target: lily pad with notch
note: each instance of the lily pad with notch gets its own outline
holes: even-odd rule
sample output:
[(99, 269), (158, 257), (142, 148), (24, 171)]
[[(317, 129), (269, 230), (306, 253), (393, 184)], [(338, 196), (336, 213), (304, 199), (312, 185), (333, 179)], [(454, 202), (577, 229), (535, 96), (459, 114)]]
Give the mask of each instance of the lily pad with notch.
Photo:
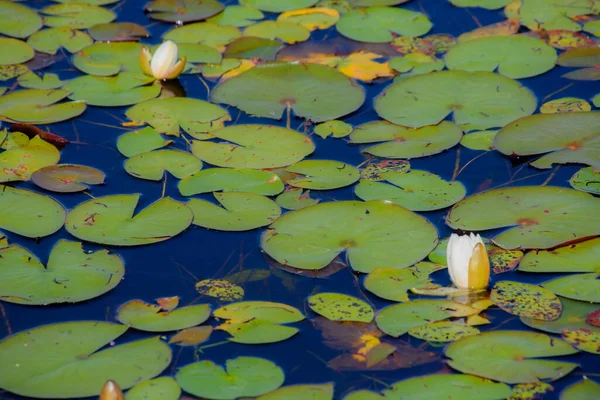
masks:
[(115, 42), (124, 41), (137, 41), (141, 38), (149, 37), (150, 35), (146, 28), (138, 24), (130, 22), (111, 22), (113, 23), (98, 24), (88, 29), (88, 33), (94, 40), (99, 41)]
[(217, 49), (230, 43), (241, 36), (241, 32), (237, 27), (231, 26), (223, 26), (210, 22), (198, 22), (179, 27), (167, 32), (163, 37), (164, 40), (171, 40), (177, 43), (200, 43)]
[(558, 295), (576, 300), (594, 303), (600, 303), (600, 273), (596, 272), (591, 273), (577, 274), (573, 274), (551, 280), (543, 283), (542, 286)]
[(330, 160), (303, 160), (289, 166), (283, 171), (294, 174), (294, 178), (286, 181), (288, 185), (305, 189), (318, 190), (329, 190), (344, 187), (352, 184), (358, 180), (360, 174), (357, 168), (342, 162)]
[(178, 179), (182, 179), (190, 176), (196, 173), (202, 169), (203, 165), (202, 161), (190, 153), (178, 150), (162, 149), (164, 150), (156, 150), (135, 155), (127, 160), (124, 166), (127, 173), (138, 178), (155, 181), (163, 179), (165, 172), (168, 172)]
[(292, 210), (297, 210), (314, 205), (319, 204), (319, 199), (314, 199), (310, 197), (310, 191), (304, 191), (300, 188), (290, 188), (279, 195), (276, 199), (276, 203), (281, 207), (285, 209)]
[(582, 26), (575, 19), (575, 17), (587, 15), (596, 13), (598, 9), (594, 2), (565, 0), (558, 0), (548, 3), (543, 0), (528, 0), (521, 3), (517, 3), (518, 7), (511, 7), (508, 4), (504, 12), (508, 18), (518, 18), (521, 25), (526, 27), (533, 31), (538, 31), (542, 30), (546, 31), (557, 30), (580, 31)]
[(591, 272), (600, 271), (600, 238), (596, 238), (550, 250), (534, 250), (527, 253), (521, 261), (519, 267), (519, 271), (541, 273), (574, 272)]
[(145, 128), (129, 132), (122, 135), (117, 139), (117, 147), (120, 153), (127, 157), (132, 157), (137, 155), (164, 147), (172, 143), (172, 140), (165, 140), (153, 127), (145, 127)]
[(569, 181), (571, 187), (584, 192), (591, 193), (596, 195), (600, 195), (600, 171), (596, 171), (591, 167), (581, 169), (572, 176)]
[(79, 3), (70, 3), (57, 4), (46, 7), (40, 11), (44, 15), (44, 25), (51, 27), (66, 27), (74, 29), (86, 29), (98, 24), (102, 24), (111, 22), (116, 18), (116, 14), (110, 10), (93, 4)]
[(210, 317), (211, 312), (209, 304), (194, 305), (173, 309), (175, 310), (165, 310), (158, 304), (150, 304), (136, 299), (121, 305), (117, 311), (116, 317), (119, 322), (139, 330), (151, 332), (165, 332), (178, 330), (187, 328), (202, 324)]
[(211, 168), (196, 173), (193, 175), (182, 179), (178, 186), (180, 193), (184, 196), (189, 196), (197, 194), (218, 191), (226, 191), (247, 192), (267, 196), (277, 195), (283, 191), (284, 185), (278, 175), (272, 172), (251, 169), (235, 168)]
[(264, 14), (259, 10), (250, 6), (234, 5), (227, 5), (222, 12), (208, 19), (208, 21), (222, 26), (226, 26), (228, 25), (236, 27), (244, 27), (252, 24), (264, 18)]
[(0, 119), (11, 121), (24, 122), (32, 124), (47, 124), (67, 120), (78, 116), (83, 113), (86, 108), (85, 102), (78, 101), (55, 104), (69, 95), (69, 91), (58, 89), (59, 90), (37, 89), (26, 89), (13, 92), (0, 96)]
[(19, 76), (17, 80), (20, 86), (24, 88), (31, 89), (58, 89), (66, 83), (61, 81), (58, 75), (50, 73), (46, 73), (42, 76), (38, 76), (35, 72), (29, 71), (24, 74)]
[(145, 11), (149, 12), (152, 19), (168, 22), (173, 22), (181, 25), (185, 23), (203, 20), (208, 18), (221, 12), (224, 7), (219, 1), (215, 0), (153, 0), (145, 6)]
[(243, 36), (228, 44), (223, 57), (242, 59), (247, 59), (274, 60), (278, 51), (285, 47), (282, 43), (276, 40), (272, 39), (248, 36)]
[(2, 19), (0, 22), (0, 34), (17, 38), (26, 38), (40, 29), (43, 24), (42, 19), (36, 11), (22, 4), (6, 0), (2, 0), (0, 3), (0, 15), (2, 15)]
[[(28, 181), (35, 172), (39, 169), (57, 164), (60, 158), (60, 152), (55, 146), (45, 141), (38, 136), (36, 136), (32, 139), (23, 138), (26, 142), (21, 145), (10, 148), (0, 153), (0, 182), (24, 181)], [(12, 132), (9, 137), (15, 136), (17, 132)]]
[(363, 282), (364, 287), (370, 292), (378, 296), (387, 300), (399, 302), (409, 302), (408, 291), (412, 288), (418, 288), (431, 286), (430, 273), (447, 268), (443, 265), (427, 262), (420, 262), (413, 266), (404, 269), (384, 268), (379, 268), (375, 269), (368, 274)]
[(176, 381), (172, 378), (167, 376), (157, 378), (137, 384), (126, 393), (126, 400), (179, 400), (182, 391)]
[(288, 0), (284, 2), (277, 0), (240, 0), (240, 4), (246, 6), (255, 8), (265, 12), (276, 13), (280, 13), (285, 11), (294, 10), (310, 7), (316, 4), (319, 0)]
[(105, 175), (102, 171), (88, 166), (71, 164), (60, 164), (40, 168), (31, 175), (32, 182), (43, 189), (60, 193), (69, 193), (85, 191), (89, 189), (89, 185), (98, 185), (104, 183)]
[(56, 28), (51, 28), (36, 32), (28, 38), (27, 43), (34, 49), (39, 52), (55, 55), (62, 47), (70, 53), (76, 53), (93, 43), (93, 39), (86, 33), (78, 30), (67, 27), (58, 27)]
[(244, 36), (264, 38), (265, 39), (277, 39), (288, 44), (293, 44), (299, 42), (304, 42), (310, 38), (310, 31), (306, 28), (296, 23), (288, 21), (270, 21), (261, 21), (247, 27), (243, 32)]
[(137, 74), (143, 75), (140, 65), (139, 56), (142, 45), (136, 42), (97, 42), (90, 45), (73, 55), (72, 62), (75, 67), (86, 74), (100, 76), (110, 76), (118, 74), (120, 72), (133, 72)]

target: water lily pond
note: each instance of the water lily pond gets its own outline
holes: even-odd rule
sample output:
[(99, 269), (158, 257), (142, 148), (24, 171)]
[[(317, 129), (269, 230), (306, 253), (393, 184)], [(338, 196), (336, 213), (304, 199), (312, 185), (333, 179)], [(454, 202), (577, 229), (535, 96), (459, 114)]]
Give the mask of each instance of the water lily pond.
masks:
[(0, 0), (0, 391), (1, 400), (34, 399), (168, 400), (257, 398), (262, 400), (537, 399), (600, 399), (600, 0), (195, 0)]

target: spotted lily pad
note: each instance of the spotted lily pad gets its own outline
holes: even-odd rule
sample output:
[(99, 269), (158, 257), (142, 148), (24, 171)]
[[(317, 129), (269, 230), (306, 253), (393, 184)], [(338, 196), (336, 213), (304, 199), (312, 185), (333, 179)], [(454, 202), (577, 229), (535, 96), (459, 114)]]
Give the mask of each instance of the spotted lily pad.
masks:
[(140, 196), (139, 194), (131, 194), (127, 195), (111, 195), (89, 200), (80, 204), (69, 212), (66, 223), (66, 230), (77, 238), (92, 242), (120, 246), (129, 246), (156, 243), (169, 239), (185, 230), (191, 224), (193, 217), (192, 211), (186, 206), (167, 197), (160, 199), (134, 216), (134, 212)]
[(434, 272), (445, 268), (444, 265), (426, 262), (420, 262), (414, 266), (402, 269), (386, 268), (378, 268), (370, 272), (365, 279), (363, 284), (366, 289), (376, 295), (387, 300), (402, 302), (409, 302), (408, 292), (411, 288), (425, 287), (430, 285), (431, 281), (429, 275)]
[(9, 336), (0, 341), (0, 350), (3, 355), (0, 364), (3, 373), (0, 379), (0, 388), (26, 397), (45, 398), (79, 398), (97, 396), (99, 390), (107, 380), (114, 379), (122, 389), (130, 388), (139, 382), (150, 379), (160, 374), (171, 363), (171, 351), (168, 345), (156, 337), (130, 342), (99, 351), (127, 331), (127, 326), (99, 321), (82, 321), (50, 324), (38, 327)]
[(35, 124), (45, 124), (63, 121), (78, 116), (83, 113), (86, 107), (86, 103), (78, 101), (55, 104), (69, 95), (69, 91), (63, 90), (31, 89), (27, 89), (13, 92), (0, 96), (0, 119), (4, 118), (11, 121), (24, 122)]
[(561, 315), (558, 319), (551, 321), (544, 320), (528, 317), (521, 317), (521, 321), (526, 325), (532, 328), (547, 332), (560, 334), (563, 329), (591, 329), (600, 331), (600, 327), (596, 327), (586, 322), (586, 317), (592, 312), (598, 309), (597, 305), (585, 302), (582, 302), (565, 298), (560, 298), (563, 307)]
[(34, 10), (22, 4), (6, 0), (2, 0), (0, 3), (0, 14), (2, 18), (0, 22), (0, 34), (12, 37), (21, 38), (25, 38), (37, 31), (42, 27), (42, 19)]
[(334, 383), (326, 383), (324, 384), (304, 384), (285, 386), (258, 397), (257, 400), (332, 400), (334, 393)]
[(596, 303), (600, 303), (600, 281), (598, 272), (592, 272), (594, 273), (576, 274), (569, 275), (551, 280), (542, 284), (542, 286), (558, 295), (576, 300), (591, 302)]
[(543, 104), (540, 108), (540, 113), (547, 114), (551, 114), (565, 112), (587, 112), (591, 111), (591, 105), (586, 101), (582, 99), (571, 97), (565, 97), (563, 98), (555, 99), (547, 102)]
[(215, 192), (214, 196), (218, 202), (223, 206), (221, 207), (207, 201), (198, 199), (192, 199), (187, 204), (194, 214), (193, 224), (211, 229), (226, 231), (243, 231), (255, 229), (264, 226), (268, 225), (277, 219), (281, 214), (281, 209), (274, 201), (264, 196), (258, 194), (243, 192)]
[(4, 51), (0, 55), (0, 66), (15, 64), (20, 64), (26, 62), (34, 57), (34, 51), (32, 47), (25, 42), (17, 39), (9, 38), (0, 38), (0, 46)]
[(210, 316), (211, 311), (209, 304), (194, 305), (185, 307), (177, 308), (171, 311), (166, 311), (162, 309), (160, 305), (149, 304), (141, 300), (132, 300), (119, 307), (117, 311), (117, 320), (136, 329), (151, 332), (161, 332), (172, 331), (187, 328), (198, 325), (206, 321)]
[(37, 51), (53, 55), (57, 53), (60, 48), (64, 48), (70, 53), (76, 53), (93, 43), (93, 39), (87, 34), (81, 31), (67, 27), (58, 27), (43, 30), (35, 33), (28, 38), (27, 42), (31, 47)]
[(508, 281), (501, 281), (496, 284), (492, 290), (491, 295), (491, 301), (506, 312), (519, 316), (551, 321), (559, 318), (562, 310), (562, 304), (559, 298), (554, 295), (551, 291), (532, 284)]
[(16, 233), (20, 235), (32, 238), (37, 238), (50, 235), (60, 229), (64, 225), (66, 212), (60, 204), (51, 198), (31, 191), (15, 188), (8, 186), (0, 186), (0, 229)]
[(126, 133), (120, 136), (117, 141), (117, 148), (125, 157), (130, 157), (164, 147), (173, 142), (170, 140), (165, 140), (156, 130), (151, 127), (147, 127), (142, 129)]
[(187, 365), (180, 369), (176, 375), (176, 379), (183, 390), (196, 396), (211, 399), (233, 400), (242, 397), (254, 397), (275, 390), (284, 383), (284, 372), (276, 364), (264, 359), (252, 357), (239, 357), (234, 359), (227, 360), (225, 368), (215, 364), (211, 361), (207, 360)]
[(261, 246), (265, 252), (279, 262), (296, 268), (313, 270), (322, 269), (340, 254), (345, 251), (352, 269), (361, 272), (369, 272), (375, 269), (384, 267), (401, 268), (411, 265), (425, 257), (437, 245), (437, 233), (434, 227), (424, 218), (402, 207), (389, 203), (378, 201), (362, 202), (344, 201), (340, 202), (323, 203), (288, 213), (274, 222), (261, 238)]
[(300, 9), (310, 7), (316, 4), (319, 0), (288, 0), (284, 2), (277, 0), (240, 0), (240, 4), (247, 6), (256, 8), (262, 11), (274, 13), (280, 13), (286, 11)]
[(600, 334), (597, 330), (583, 329), (564, 329), (562, 332), (562, 338), (569, 343), (574, 347), (580, 350), (595, 354), (600, 354)]
[(266, 168), (275, 168), (289, 165), (301, 160), (314, 151), (314, 145), (310, 139), (295, 131), (286, 128), (268, 125), (234, 125), (210, 132), (215, 138), (226, 142), (196, 141), (192, 142), (192, 153), (209, 164), (222, 167), (259, 169)]
[(181, 389), (175, 380), (170, 377), (165, 376), (142, 382), (137, 384), (126, 393), (126, 400), (179, 400), (181, 393)]
[(594, 381), (584, 376), (582, 380), (574, 384), (569, 386), (562, 391), (560, 395), (560, 400), (592, 400), (597, 399), (600, 395), (600, 385)]
[(385, 121), (373, 121), (356, 127), (350, 135), (350, 139), (352, 144), (379, 143), (362, 150), (365, 152), (380, 157), (409, 159), (423, 157), (439, 153), (458, 144), (463, 136), (460, 128), (450, 122), (444, 121), (438, 125), (412, 129)]
[(290, 180), (286, 180), (286, 183), (292, 186), (306, 189), (319, 190), (325, 190), (338, 188), (350, 185), (359, 179), (359, 171), (353, 166), (338, 161), (326, 160), (303, 160), (288, 167), (283, 171), (292, 173), (296, 176)]
[(165, 40), (171, 40), (177, 43), (198, 43), (217, 48), (226, 45), (241, 36), (241, 32), (237, 27), (231, 26), (223, 26), (210, 22), (200, 22), (186, 25), (172, 30), (166, 33), (163, 38)]
[(139, 154), (128, 159), (125, 163), (125, 170), (131, 175), (143, 179), (157, 181), (163, 178), (165, 171), (167, 171), (177, 178), (180, 179), (190, 176), (200, 171), (203, 165), (201, 160), (189, 153), (177, 150), (168, 150), (157, 150)]
[(114, 20), (116, 16), (113, 12), (105, 8), (96, 5), (81, 3), (65, 3), (48, 6), (40, 11), (45, 14), (44, 21), (45, 25), (51, 27), (68, 27), (74, 29), (82, 29), (89, 28), (98, 24), (108, 23)]
[(55, 146), (45, 141), (36, 135), (33, 139), (27, 141), (24, 145), (14, 147), (0, 153), (0, 182), (22, 181), (26, 181), (30, 179), (32, 174), (43, 167), (51, 166), (59, 162), (60, 157), (60, 153)]
[(492, 238), (494, 243), (505, 249), (548, 249), (581, 238), (598, 235), (600, 231), (600, 215), (594, 211), (600, 206), (600, 200), (591, 195), (567, 188), (547, 186), (525, 186), (491, 190), (468, 197), (455, 205), (446, 217), (446, 222), (451, 228), (475, 231), (507, 227), (509, 228)]
[(600, 238), (597, 238), (551, 250), (533, 251), (528, 252), (521, 261), (519, 266), (519, 270), (529, 272), (591, 272), (600, 271)]
[(466, 196), (466, 188), (458, 181), (449, 182), (445, 181), (438, 176), (425, 171), (410, 170), (406, 172), (387, 172), (382, 174), (383, 178), (391, 184), (366, 180), (361, 180), (355, 189), (355, 194), (360, 198), (366, 201), (373, 200), (387, 200), (414, 211), (429, 211), (449, 207)]
[(62, 193), (70, 193), (83, 191), (89, 189), (89, 185), (94, 185), (103, 184), (105, 176), (103, 172), (97, 169), (87, 166), (71, 164), (62, 164), (43, 167), (32, 174), (31, 179), (36, 185), (46, 190)]
[(218, 0), (153, 0), (145, 6), (145, 10), (149, 12), (151, 18), (162, 21), (170, 22), (174, 22), (180, 25), (187, 22), (203, 20), (217, 14), (223, 10), (223, 6)]
[(320, 203), (318, 199), (314, 199), (310, 197), (310, 191), (304, 191), (299, 188), (292, 188), (280, 194), (276, 199), (276, 203), (281, 207), (290, 210), (298, 210), (310, 206)]
[(536, 99), (529, 90), (510, 78), (490, 72), (470, 72), (458, 70), (438, 72), (415, 76), (388, 86), (375, 100), (375, 109), (379, 115), (390, 122), (414, 128), (437, 124), (452, 112), (454, 122), (465, 130), (479, 130), (502, 126), (518, 118), (532, 114), (536, 108)]
[(225, 168), (211, 168), (198, 172), (191, 176), (182, 179), (178, 186), (180, 193), (185, 196), (216, 191), (227, 191), (248, 192), (268, 196), (276, 195), (283, 191), (284, 187), (283, 183), (277, 174), (267, 171), (247, 169)]
[(372, 321), (374, 317), (374, 311), (370, 305), (355, 297), (338, 293), (319, 293), (308, 297), (308, 306), (316, 313), (323, 316), (332, 321), (343, 321), (368, 323)]
[(409, 335), (422, 340), (438, 343), (452, 342), (467, 336), (476, 335), (480, 333), (479, 329), (473, 327), (465, 324), (457, 323), (446, 321), (438, 321), (416, 327), (408, 331)]
[(164, 133), (168, 135), (179, 136), (180, 128), (192, 136), (198, 138), (204, 138), (203, 136), (223, 126), (225, 122), (231, 119), (227, 111), (220, 107), (198, 99), (174, 97), (176, 98), (157, 99), (151, 100), (138, 104), (127, 110), (126, 116), (133, 121), (142, 121), (147, 123), (153, 127), (158, 133)]
[(548, 153), (530, 164), (537, 168), (549, 168), (555, 163), (578, 163), (592, 166), (596, 170), (600, 170), (600, 116), (600, 112), (584, 112), (578, 113), (538, 114), (515, 121), (501, 129), (496, 136), (494, 144), (499, 151), (508, 155), (530, 155)]
[(280, 119), (286, 108), (293, 111), (296, 116), (309, 119), (315, 122), (320, 122), (338, 118), (354, 111), (362, 105), (365, 97), (364, 89), (336, 70), (321, 65), (311, 64), (282, 63), (276, 62), (257, 66), (235, 77), (218, 84), (212, 92), (211, 101), (235, 106), (249, 114), (261, 117)]
[(79, 100), (84, 101), (88, 104), (98, 106), (113, 107), (131, 105), (155, 98), (160, 94), (161, 90), (160, 86), (144, 86), (154, 81), (153, 77), (138, 74), (130, 72), (123, 72), (115, 76), (106, 77), (102, 76), (83, 76), (72, 80), (62, 88), (73, 92), (68, 96), (72, 100)]
[(244, 289), (237, 285), (226, 280), (205, 279), (196, 283), (195, 287), (198, 292), (203, 295), (219, 299), (221, 301), (240, 301), (244, 296)]
[(539, 358), (574, 354), (578, 351), (572, 348), (569, 344), (561, 340), (544, 334), (520, 331), (495, 331), (467, 337), (452, 343), (446, 348), (445, 354), (449, 359), (448, 364), (453, 368), (459, 371), (510, 384), (521, 383), (532, 383), (541, 380), (548, 380), (553, 381), (563, 377), (579, 366), (577, 364), (559, 361), (538, 359)]
[(123, 71), (133, 72), (138, 74), (142, 74), (139, 59), (139, 55), (142, 45), (135, 42), (97, 42), (85, 48), (73, 55), (72, 61), (74, 66), (81, 71), (87, 74), (99, 76), (111, 76)]

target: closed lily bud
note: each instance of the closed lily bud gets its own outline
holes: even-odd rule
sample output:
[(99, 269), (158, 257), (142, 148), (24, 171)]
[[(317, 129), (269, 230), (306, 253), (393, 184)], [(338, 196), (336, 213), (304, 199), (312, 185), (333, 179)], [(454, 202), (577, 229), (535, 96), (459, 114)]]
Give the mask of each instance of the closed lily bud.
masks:
[(180, 75), (186, 64), (186, 57), (183, 57), (178, 61), (178, 52), (177, 45), (173, 42), (169, 40), (160, 45), (153, 55), (151, 54), (149, 49), (145, 47), (141, 49), (139, 57), (141, 67), (145, 74), (150, 75), (158, 80), (173, 79)]
[(462, 236), (455, 234), (451, 234), (447, 248), (447, 264), (450, 277), (455, 286), (461, 289), (484, 289), (488, 286), (490, 274), (490, 264), (486, 248), (480, 236), (472, 234)]
[(124, 396), (119, 386), (115, 381), (109, 380), (104, 385), (100, 393), (99, 400), (124, 400)]

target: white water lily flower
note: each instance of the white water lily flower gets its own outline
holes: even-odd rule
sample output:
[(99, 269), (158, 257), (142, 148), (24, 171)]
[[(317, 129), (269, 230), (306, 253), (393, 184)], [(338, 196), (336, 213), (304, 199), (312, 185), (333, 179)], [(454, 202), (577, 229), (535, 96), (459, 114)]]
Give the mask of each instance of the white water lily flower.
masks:
[(160, 45), (153, 55), (152, 55), (147, 47), (143, 47), (140, 52), (140, 62), (142, 70), (147, 74), (159, 80), (169, 79), (173, 79), (180, 75), (186, 64), (186, 57), (182, 57), (178, 62), (178, 49), (176, 44), (169, 40)]
[(447, 248), (447, 264), (450, 277), (452, 282), (460, 289), (485, 289), (488, 285), (490, 274), (490, 265), (487, 251), (480, 235), (476, 235), (472, 234), (462, 236), (455, 234), (451, 234)]

